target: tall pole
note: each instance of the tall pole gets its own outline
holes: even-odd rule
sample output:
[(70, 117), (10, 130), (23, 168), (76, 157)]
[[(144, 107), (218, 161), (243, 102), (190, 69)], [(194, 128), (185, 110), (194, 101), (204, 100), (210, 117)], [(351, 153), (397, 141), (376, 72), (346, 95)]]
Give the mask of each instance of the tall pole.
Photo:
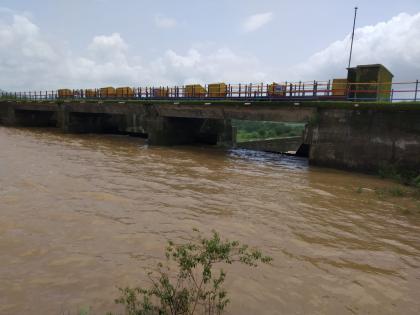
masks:
[(352, 32), (351, 45), (349, 60), (348, 67), (349, 69), (351, 65), (352, 54), (353, 48), (354, 37), (355, 29), (357, 14), (358, 7), (355, 7), (354, 10), (355, 10), (354, 17), (353, 30)]

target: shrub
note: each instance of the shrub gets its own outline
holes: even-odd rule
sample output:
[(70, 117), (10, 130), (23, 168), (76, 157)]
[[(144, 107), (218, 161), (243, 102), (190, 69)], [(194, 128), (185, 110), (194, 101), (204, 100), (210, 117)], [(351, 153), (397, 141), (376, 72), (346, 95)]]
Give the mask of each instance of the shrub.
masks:
[[(204, 238), (198, 230), (193, 230), (198, 234), (193, 240), (187, 243), (177, 245), (170, 241), (165, 251), (166, 257), (166, 265), (158, 264), (156, 271), (147, 273), (152, 284), (150, 288), (120, 288), (121, 297), (117, 299), (115, 303), (124, 305), (127, 315), (164, 315), (221, 314), (229, 302), (227, 293), (223, 286), (227, 274), (220, 268), (220, 264), (227, 264), (240, 263), (250, 266), (256, 267), (259, 262), (269, 263), (273, 258), (263, 255), (260, 251), (241, 244), (236, 241), (222, 240), (217, 232), (213, 232), (212, 237), (208, 239)], [(171, 268), (176, 267), (174, 273)]]

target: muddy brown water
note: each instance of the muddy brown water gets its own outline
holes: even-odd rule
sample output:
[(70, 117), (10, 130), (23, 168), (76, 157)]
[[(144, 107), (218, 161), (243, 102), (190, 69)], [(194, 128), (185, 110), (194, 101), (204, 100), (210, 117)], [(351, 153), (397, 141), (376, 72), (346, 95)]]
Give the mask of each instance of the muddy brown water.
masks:
[(411, 197), (396, 197), (375, 193), (395, 187), (395, 183), (370, 176), (310, 167), (304, 159), (246, 151), (227, 151), (206, 147), (147, 147), (142, 139), (104, 135), (66, 135), (52, 129), (21, 129), (0, 127), (0, 314), (76, 314), (80, 308), (92, 307), (91, 314), (103, 314), (107, 311), (123, 312), (112, 301), (118, 294), (116, 287), (144, 283), (144, 269), (163, 259), (163, 249), (168, 239), (180, 241), (188, 237), (192, 228), (196, 227), (207, 233), (214, 229), (224, 236), (259, 247), (274, 258), (272, 265), (251, 269), (244, 267), (228, 268), (227, 286), (232, 300), (227, 314), (420, 314), (420, 203)]

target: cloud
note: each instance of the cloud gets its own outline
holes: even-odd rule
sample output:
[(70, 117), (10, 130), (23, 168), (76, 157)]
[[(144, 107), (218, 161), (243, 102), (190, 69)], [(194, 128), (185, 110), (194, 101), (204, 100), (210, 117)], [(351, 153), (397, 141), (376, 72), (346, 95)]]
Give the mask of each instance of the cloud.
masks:
[[(353, 53), (352, 65), (380, 63), (385, 65), (390, 71), (394, 73), (396, 80), (412, 80), (420, 78), (420, 13), (413, 15), (402, 13), (386, 21), (374, 25), (358, 28), (355, 32), (355, 39)], [(345, 77), (348, 60), (350, 45), (350, 34), (343, 39), (333, 43), (323, 50), (314, 54), (307, 60), (291, 70), (290, 73), (298, 79), (327, 79), (333, 77)]]
[(167, 17), (160, 15), (156, 15), (155, 18), (155, 25), (159, 28), (168, 29), (175, 28), (177, 25), (178, 24), (176, 19)]
[(242, 82), (246, 81), (259, 82), (266, 79), (267, 73), (263, 71), (263, 66), (256, 57), (238, 54), (227, 48), (219, 48), (214, 51), (203, 53), (196, 49), (191, 49), (184, 55), (179, 54), (172, 50), (169, 50), (154, 64), (160, 67), (159, 77), (170, 82), (194, 83), (229, 82)]
[(31, 22), (29, 18), (11, 13), (7, 18), (0, 16), (0, 80), (0, 88), (13, 91), (54, 89), (66, 87), (71, 88), (83, 88), (98, 87), (108, 85), (119, 86), (174, 85), (197, 82), (204, 83), (223, 81), (243, 82), (248, 81), (260, 82), (266, 78), (267, 74), (260, 69), (264, 68), (257, 58), (243, 53), (236, 53), (227, 47), (216, 48), (205, 45), (201, 47), (192, 48), (183, 53), (170, 49), (163, 52), (154, 59), (146, 61), (142, 57), (131, 54), (129, 45), (119, 33), (94, 37), (83, 55), (76, 55), (69, 49), (65, 47), (60, 47), (58, 41), (47, 41), (38, 26)]
[[(40, 28), (31, 21), (29, 17), (10, 12), (3, 11), (0, 16), (0, 89), (14, 91), (56, 89), (61, 87), (76, 88), (99, 87), (109, 85), (118, 86), (175, 85), (189, 83), (208, 83), (221, 81), (230, 83), (261, 82), (269, 82), (274, 79), (300, 80), (327, 79), (346, 76), (346, 70), (350, 38), (347, 36), (343, 39), (335, 42), (298, 65), (278, 71), (274, 71), (278, 65), (273, 62), (267, 63), (248, 53), (235, 51), (226, 46), (218, 47), (214, 44), (196, 45), (184, 51), (170, 49), (163, 51), (151, 60), (144, 60), (140, 54), (133, 53), (121, 34), (115, 33), (94, 37), (84, 52), (76, 53), (59, 41), (48, 39)], [(420, 13), (415, 15), (401, 14), (385, 22), (356, 29), (353, 64), (382, 63), (390, 69), (396, 76), (395, 80), (416, 80), (420, 75)]]
[(273, 14), (271, 12), (267, 12), (265, 13), (256, 14), (251, 16), (250, 16), (244, 21), (243, 26), (243, 30), (246, 32), (251, 32), (255, 31), (259, 29), (270, 22), (273, 18)]
[(34, 86), (33, 82), (53, 80), (50, 72), (45, 70), (58, 63), (60, 59), (55, 49), (41, 36), (39, 28), (30, 21), (27, 17), (18, 15), (6, 16), (0, 16), (0, 87), (21, 86), (25, 86), (29, 87)]
[(122, 63), (125, 61), (128, 48), (128, 46), (124, 40), (119, 33), (114, 33), (108, 36), (104, 35), (94, 37), (88, 49), (91, 54), (92, 58), (97, 61), (104, 62), (117, 62)]

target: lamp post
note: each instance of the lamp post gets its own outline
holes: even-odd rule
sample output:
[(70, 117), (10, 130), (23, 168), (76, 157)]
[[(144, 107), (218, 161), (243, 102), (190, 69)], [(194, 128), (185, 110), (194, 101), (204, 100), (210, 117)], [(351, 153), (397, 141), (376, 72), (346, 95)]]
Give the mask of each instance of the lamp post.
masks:
[(353, 29), (352, 33), (351, 44), (349, 60), (348, 67), (349, 69), (351, 65), (352, 53), (353, 49), (354, 35), (356, 22), (357, 14), (358, 7), (355, 7), (354, 10), (355, 10), (354, 17)]

